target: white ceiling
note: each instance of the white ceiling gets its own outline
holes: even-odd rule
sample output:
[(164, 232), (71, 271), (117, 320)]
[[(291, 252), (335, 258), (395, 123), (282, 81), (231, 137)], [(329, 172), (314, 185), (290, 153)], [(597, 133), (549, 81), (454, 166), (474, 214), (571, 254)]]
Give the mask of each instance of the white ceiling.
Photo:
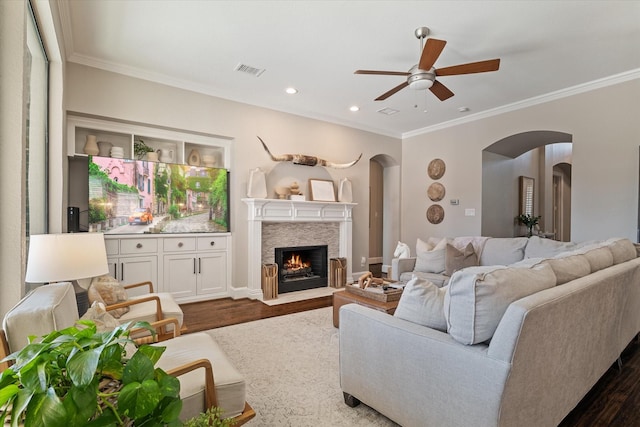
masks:
[[(412, 135), (445, 123), (547, 95), (558, 96), (558, 92), (611, 77), (637, 76), (640, 69), (640, 1), (222, 1), (62, 0), (60, 9), (67, 60), (223, 98), (342, 124), (395, 137)], [(418, 62), (420, 52), (414, 29), (423, 26), (431, 28), (431, 37), (448, 41), (436, 64), (436, 68), (500, 57), (500, 70), (495, 72), (437, 78), (456, 94), (443, 103), (428, 91), (403, 90), (382, 102), (373, 99), (402, 82), (405, 77), (354, 75), (356, 69), (406, 71)], [(267, 70), (258, 77), (234, 71), (239, 63)], [(400, 111), (390, 117), (376, 111), (387, 107)], [(299, 89), (298, 95), (287, 95), (284, 91), (289, 85)], [(351, 104), (361, 108), (355, 113), (349, 111)], [(469, 112), (459, 113), (459, 107), (469, 107)]]

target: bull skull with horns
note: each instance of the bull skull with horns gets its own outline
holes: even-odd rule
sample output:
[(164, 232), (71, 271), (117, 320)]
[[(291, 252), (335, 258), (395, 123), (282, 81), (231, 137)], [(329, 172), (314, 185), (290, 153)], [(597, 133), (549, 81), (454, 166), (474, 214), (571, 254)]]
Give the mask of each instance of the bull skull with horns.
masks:
[(356, 160), (349, 163), (343, 164), (335, 163), (312, 156), (297, 154), (286, 154), (278, 156), (274, 156), (270, 151), (264, 141), (258, 136), (258, 138), (262, 144), (264, 149), (273, 161), (281, 162), (284, 161), (289, 161), (295, 164), (309, 166), (322, 166), (341, 169), (348, 168), (356, 164), (362, 156), (362, 152)]

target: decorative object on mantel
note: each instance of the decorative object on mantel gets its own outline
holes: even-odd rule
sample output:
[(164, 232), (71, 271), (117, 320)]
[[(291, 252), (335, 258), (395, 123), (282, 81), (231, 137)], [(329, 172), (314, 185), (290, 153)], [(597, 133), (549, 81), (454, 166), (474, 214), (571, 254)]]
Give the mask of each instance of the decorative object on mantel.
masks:
[(445, 194), (446, 193), (445, 188), (441, 183), (435, 182), (430, 185), (427, 191), (428, 196), (431, 201), (436, 202), (440, 201), (444, 198)]
[(344, 178), (339, 182), (338, 199), (339, 202), (350, 203), (353, 201), (352, 186), (351, 181), (346, 178)]
[(152, 161), (157, 162), (158, 160), (158, 153), (154, 151), (150, 151), (152, 152), (148, 152), (145, 157), (147, 161)]
[(124, 157), (124, 149), (121, 147), (113, 146), (110, 151), (111, 155), (112, 158), (116, 158), (121, 159)]
[(215, 165), (216, 161), (216, 157), (213, 155), (207, 154), (203, 154), (201, 157), (201, 159), (205, 167), (212, 167)]
[(333, 182), (329, 180), (309, 179), (310, 197), (312, 201), (326, 201), (335, 202), (336, 200), (334, 187)]
[(441, 159), (438, 158), (431, 161), (428, 166), (427, 170), (428, 176), (432, 179), (437, 180), (441, 178), (444, 174), (446, 170), (445, 162)]
[(278, 156), (274, 156), (270, 151), (264, 141), (259, 136), (257, 137), (262, 144), (264, 149), (273, 161), (281, 162), (286, 161), (290, 161), (295, 164), (309, 166), (319, 166), (330, 167), (340, 169), (348, 168), (356, 164), (362, 156), (362, 152), (360, 155), (355, 161), (344, 164), (333, 163), (326, 160), (311, 156), (299, 154), (287, 154)]
[(98, 155), (100, 150), (97, 144), (97, 137), (94, 135), (87, 135), (85, 144), (83, 150), (84, 153), (90, 155)]
[(437, 204), (433, 204), (427, 209), (426, 216), (429, 222), (433, 224), (438, 224), (442, 222), (444, 218), (444, 210), (441, 205)]
[(161, 162), (168, 163), (172, 163), (173, 161), (173, 150), (167, 149), (159, 149), (157, 151), (159, 155), (159, 159)]
[(151, 147), (147, 146), (145, 142), (142, 140), (135, 140), (134, 143), (134, 152), (136, 159), (140, 160), (149, 152), (155, 151)]
[(300, 194), (299, 185), (295, 180), (290, 186), (290, 194), (292, 195), (296, 195)]
[(192, 149), (189, 155), (188, 160), (188, 164), (192, 166), (200, 166), (201, 164), (201, 159), (199, 151), (196, 149)]
[(250, 198), (260, 198), (265, 199), (267, 196), (266, 181), (264, 172), (259, 168), (255, 168), (250, 171), (250, 176), (249, 178), (247, 196)]
[(109, 142), (103, 141), (99, 141), (98, 143), (99, 151), (98, 155), (103, 157), (107, 157), (110, 155), (111, 149), (113, 146), (113, 144)]
[(290, 194), (290, 187), (278, 186), (275, 188), (275, 192), (278, 197), (278, 199), (287, 199), (287, 198)]

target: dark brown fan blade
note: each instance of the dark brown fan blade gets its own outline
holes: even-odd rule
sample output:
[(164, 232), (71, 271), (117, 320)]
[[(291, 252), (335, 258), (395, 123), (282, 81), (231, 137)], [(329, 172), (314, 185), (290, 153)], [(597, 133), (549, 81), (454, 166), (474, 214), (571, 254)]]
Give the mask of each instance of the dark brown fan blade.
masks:
[(436, 80), (430, 89), (431, 92), (442, 101), (444, 101), (449, 98), (453, 96), (455, 94), (444, 85), (438, 81)]
[(409, 76), (410, 74), (409, 72), (387, 71), (365, 70), (357, 70), (353, 73), (356, 74), (360, 74), (381, 75), (386, 75)]
[(447, 42), (443, 40), (429, 38), (426, 43), (423, 49), (418, 68), (424, 70), (429, 71), (436, 61), (440, 55)]
[(500, 59), (493, 59), (491, 60), (481, 61), (477, 62), (464, 64), (442, 68), (440, 69), (436, 69), (436, 76), (445, 76), (467, 74), (479, 73), (486, 72), (495, 71), (499, 69)]
[(401, 84), (388, 91), (377, 98), (376, 97), (375, 101), (379, 101), (387, 99), (389, 97), (404, 88), (408, 86), (408, 81), (407, 83), (406, 81)]

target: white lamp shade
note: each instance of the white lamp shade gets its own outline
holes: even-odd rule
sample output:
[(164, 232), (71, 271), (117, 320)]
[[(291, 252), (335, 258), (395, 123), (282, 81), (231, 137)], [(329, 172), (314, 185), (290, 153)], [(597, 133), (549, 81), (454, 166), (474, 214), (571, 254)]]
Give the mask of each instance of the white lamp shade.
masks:
[(25, 281), (31, 283), (36, 283), (68, 281), (99, 276), (108, 273), (108, 268), (104, 237), (102, 233), (70, 233), (66, 234), (54, 234), (34, 235), (30, 236), (28, 262)]

